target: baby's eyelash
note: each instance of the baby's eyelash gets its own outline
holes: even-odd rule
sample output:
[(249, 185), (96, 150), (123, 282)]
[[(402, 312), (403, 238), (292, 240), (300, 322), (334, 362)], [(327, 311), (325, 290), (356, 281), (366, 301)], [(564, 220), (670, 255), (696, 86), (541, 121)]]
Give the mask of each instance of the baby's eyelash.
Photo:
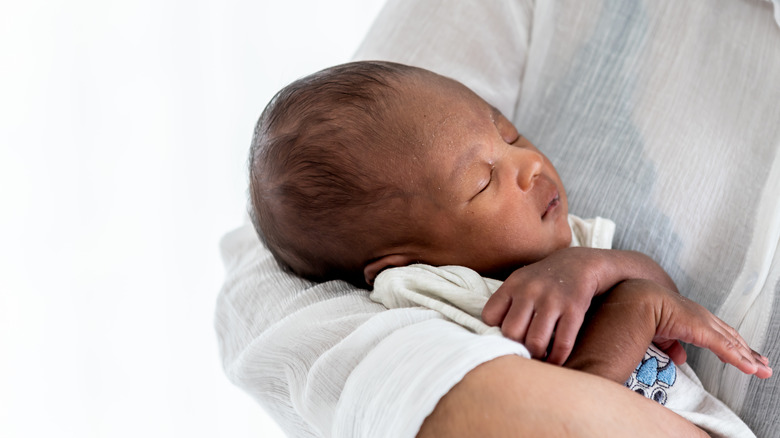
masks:
[(491, 183), (493, 179), (493, 175), (495, 170), (495, 166), (491, 166), (491, 168), (488, 182), (485, 185), (480, 191), (479, 193), (481, 193), (486, 190)]

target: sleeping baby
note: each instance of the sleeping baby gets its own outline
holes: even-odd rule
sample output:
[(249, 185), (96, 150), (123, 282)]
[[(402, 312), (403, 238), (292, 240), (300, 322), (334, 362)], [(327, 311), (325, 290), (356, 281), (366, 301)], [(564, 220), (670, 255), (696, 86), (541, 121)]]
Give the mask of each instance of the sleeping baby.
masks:
[(256, 128), (250, 154), (250, 190), (253, 226), (275, 257), (294, 273), (318, 281), (340, 279), (372, 289), (372, 298), (390, 307), (422, 306), (437, 310), (452, 321), (478, 333), (499, 334), (524, 344), (530, 357), (609, 378), (667, 406), (715, 436), (754, 436), (738, 417), (703, 389), (690, 368), (679, 340), (710, 349), (724, 362), (763, 379), (772, 375), (767, 359), (749, 348), (737, 332), (701, 306), (681, 296), (663, 268), (641, 253), (609, 249), (614, 225), (606, 219), (583, 220), (569, 214), (565, 189), (552, 163), (497, 110), (457, 81), (411, 66), (375, 61), (343, 64), (300, 79), (281, 90), (263, 111)]

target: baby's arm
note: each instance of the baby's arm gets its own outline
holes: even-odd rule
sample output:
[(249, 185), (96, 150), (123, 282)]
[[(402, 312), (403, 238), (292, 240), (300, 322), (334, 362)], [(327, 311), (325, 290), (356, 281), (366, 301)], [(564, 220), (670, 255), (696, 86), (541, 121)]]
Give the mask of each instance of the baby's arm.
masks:
[(743, 338), (732, 328), (701, 306), (654, 282), (643, 280), (629, 280), (619, 284), (604, 298), (602, 303), (594, 306), (571, 354), (564, 366), (598, 375), (620, 383), (624, 383), (640, 361), (652, 341), (662, 346), (678, 340), (712, 350), (722, 361), (735, 366), (746, 374), (754, 374), (760, 378), (768, 378), (773, 374), (767, 359), (749, 348)]
[(676, 292), (676, 286), (662, 268), (647, 256), (640, 252), (573, 247), (557, 251), (540, 261), (523, 267), (511, 273), (503, 284), (489, 299), (482, 312), (482, 320), (489, 325), (500, 326), (504, 336), (525, 344), (534, 358), (543, 359), (546, 354), (554, 331), (555, 335), (553, 347), (546, 359), (549, 363), (562, 364), (570, 354), (592, 298), (607, 291), (620, 282), (629, 279), (644, 279), (652, 281)]

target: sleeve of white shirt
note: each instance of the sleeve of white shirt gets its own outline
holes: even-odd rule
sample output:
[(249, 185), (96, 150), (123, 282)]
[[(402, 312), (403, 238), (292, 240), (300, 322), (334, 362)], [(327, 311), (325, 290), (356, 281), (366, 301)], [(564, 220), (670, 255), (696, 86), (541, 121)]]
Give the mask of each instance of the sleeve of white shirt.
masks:
[(480, 336), (446, 320), (436, 311), (419, 308), (388, 309), (368, 299), (368, 291), (355, 288), (343, 282), (312, 283), (283, 272), (270, 254), (259, 242), (249, 224), (225, 236), (221, 245), (227, 277), (217, 303), (215, 324), (225, 371), (231, 381), (252, 395), (290, 436), (374, 437), (378, 436), (413, 437), (442, 397), (473, 368), (496, 357), (511, 354), (526, 355), (523, 345), (498, 336)]

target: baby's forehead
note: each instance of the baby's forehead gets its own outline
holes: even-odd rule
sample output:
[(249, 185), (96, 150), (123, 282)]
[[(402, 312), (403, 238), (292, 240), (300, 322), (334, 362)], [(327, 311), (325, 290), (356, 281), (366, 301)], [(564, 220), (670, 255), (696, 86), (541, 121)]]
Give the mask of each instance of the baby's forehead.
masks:
[(406, 90), (410, 96), (420, 97), (421, 94), (426, 96), (431, 94), (445, 98), (461, 99), (476, 103), (481, 100), (472, 90), (460, 82), (448, 77), (442, 76), (432, 72), (427, 71), (418, 75), (412, 76), (411, 75), (401, 79), (402, 89)]
[[(474, 140), (474, 136), (492, 134), (492, 127), (501, 115), (497, 110), (461, 83), (431, 72), (425, 72), (421, 74), (407, 76), (396, 84), (395, 103), (388, 106), (383, 116), (384, 122), (374, 128), (380, 130), (380, 136), (390, 141), (389, 155), (364, 157), (369, 161), (384, 168), (392, 175), (407, 174), (410, 166), (418, 172), (426, 173), (430, 171), (431, 161), (442, 159), (435, 153), (452, 147), (442, 147), (442, 143), (449, 144), (468, 137)], [(389, 158), (392, 163), (384, 163)]]
[(429, 113), (417, 120), (418, 122), (435, 120), (437, 116), (442, 118), (484, 116), (494, 119), (499, 115), (497, 110), (465, 85), (452, 79), (431, 73), (422, 75), (416, 80), (410, 80), (407, 86), (401, 87), (402, 93), (402, 100), (410, 103), (411, 108), (400, 108), (399, 115), (408, 113), (411, 109), (412, 113), (422, 110)]

